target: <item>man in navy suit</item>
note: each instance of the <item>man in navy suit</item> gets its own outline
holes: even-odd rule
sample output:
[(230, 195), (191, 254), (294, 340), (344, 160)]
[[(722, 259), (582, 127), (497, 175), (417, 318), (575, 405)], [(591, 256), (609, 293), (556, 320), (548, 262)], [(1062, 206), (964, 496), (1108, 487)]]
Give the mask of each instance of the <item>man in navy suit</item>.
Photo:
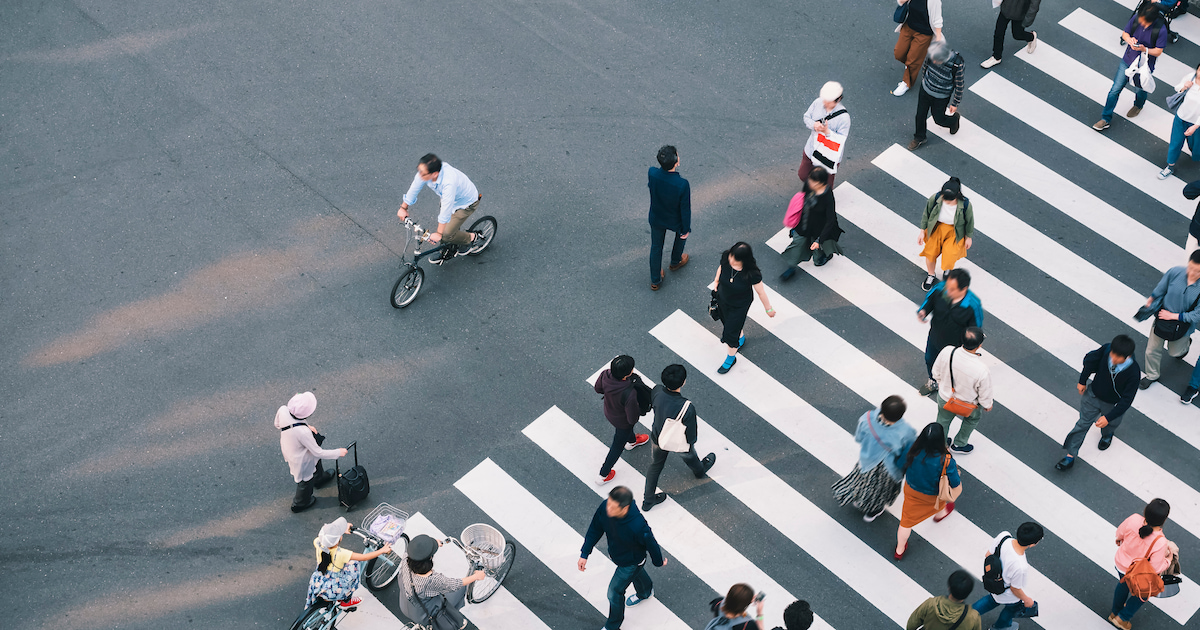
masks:
[(674, 272), (687, 264), (688, 256), (684, 251), (691, 229), (691, 207), (689, 182), (677, 173), (679, 163), (678, 152), (674, 146), (666, 145), (659, 149), (657, 157), (660, 167), (650, 167), (648, 173), (648, 184), (651, 202), (649, 213), (649, 222), (651, 231), (650, 271), (651, 281), (650, 288), (656, 292), (663, 282), (662, 256), (667, 230), (675, 233), (669, 269)]

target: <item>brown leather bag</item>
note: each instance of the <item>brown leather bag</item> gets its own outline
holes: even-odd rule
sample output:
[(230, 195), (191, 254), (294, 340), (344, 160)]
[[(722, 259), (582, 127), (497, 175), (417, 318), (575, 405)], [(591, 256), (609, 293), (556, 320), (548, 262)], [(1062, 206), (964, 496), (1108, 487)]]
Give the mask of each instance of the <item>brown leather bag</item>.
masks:
[(943, 409), (957, 416), (966, 417), (972, 414), (977, 408), (977, 404), (967, 402), (954, 396), (955, 388), (953, 369), (953, 360), (954, 352), (959, 348), (954, 348), (951, 353), (949, 361), (949, 368), (952, 388), (951, 393), (951, 398), (943, 405)]
[(1144, 601), (1163, 592), (1165, 586), (1161, 575), (1154, 569), (1149, 560), (1153, 553), (1155, 543), (1163, 537), (1160, 533), (1151, 543), (1146, 556), (1135, 560), (1120, 581), (1127, 586), (1132, 595)]
[(947, 504), (955, 502), (962, 492), (962, 486), (961, 481), (958, 487), (951, 487), (946, 472), (951, 459), (951, 455), (946, 455), (944, 462), (941, 476), (939, 482), (939, 491), (936, 506), (939, 511)]

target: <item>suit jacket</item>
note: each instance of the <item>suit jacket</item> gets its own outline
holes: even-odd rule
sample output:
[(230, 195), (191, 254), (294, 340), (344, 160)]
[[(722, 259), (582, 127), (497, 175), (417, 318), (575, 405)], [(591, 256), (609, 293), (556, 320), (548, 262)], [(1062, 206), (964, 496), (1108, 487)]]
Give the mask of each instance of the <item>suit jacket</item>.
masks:
[(691, 232), (690, 186), (688, 181), (676, 172), (665, 171), (658, 167), (650, 167), (648, 171), (648, 184), (651, 202), (649, 213), (649, 225), (670, 230), (678, 234), (687, 234)]

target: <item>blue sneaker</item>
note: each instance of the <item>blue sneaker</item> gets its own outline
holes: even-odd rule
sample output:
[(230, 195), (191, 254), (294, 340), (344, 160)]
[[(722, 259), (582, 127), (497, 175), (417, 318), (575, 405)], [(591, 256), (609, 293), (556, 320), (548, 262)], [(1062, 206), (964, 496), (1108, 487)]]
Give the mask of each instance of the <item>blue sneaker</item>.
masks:
[(652, 593), (645, 598), (641, 598), (636, 594), (629, 596), (626, 600), (626, 606), (631, 607), (635, 606), (647, 600), (654, 595)]
[(719, 374), (723, 374), (727, 373), (736, 362), (736, 356), (728, 355), (724, 363), (718, 368), (717, 373)]

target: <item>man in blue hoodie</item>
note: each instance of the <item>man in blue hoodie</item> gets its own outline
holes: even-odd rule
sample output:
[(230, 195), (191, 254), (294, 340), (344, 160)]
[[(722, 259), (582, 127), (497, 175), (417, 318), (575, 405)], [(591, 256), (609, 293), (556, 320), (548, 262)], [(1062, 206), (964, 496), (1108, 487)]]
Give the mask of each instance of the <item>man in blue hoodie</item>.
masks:
[[(578, 563), (579, 571), (585, 571), (588, 557), (602, 536), (607, 536), (609, 555), (616, 568), (608, 589), (609, 613), (603, 630), (620, 630), (626, 606), (635, 606), (652, 597), (653, 583), (644, 567), (647, 552), (655, 566), (664, 567), (667, 562), (647, 522), (634, 504), (633, 492), (625, 486), (618, 486), (611, 491), (608, 498), (597, 508), (586, 535)], [(625, 592), (631, 582), (635, 588), (635, 594), (626, 599)]]
[(930, 327), (925, 355), (928, 378), (926, 384), (918, 389), (920, 396), (928, 396), (939, 388), (933, 377), (933, 364), (943, 348), (962, 345), (966, 328), (983, 326), (983, 311), (981, 303), (977, 296), (969, 290), (970, 275), (965, 269), (951, 269), (946, 273), (945, 280), (935, 285), (928, 293), (917, 314), (918, 320), (923, 323), (929, 318)]

